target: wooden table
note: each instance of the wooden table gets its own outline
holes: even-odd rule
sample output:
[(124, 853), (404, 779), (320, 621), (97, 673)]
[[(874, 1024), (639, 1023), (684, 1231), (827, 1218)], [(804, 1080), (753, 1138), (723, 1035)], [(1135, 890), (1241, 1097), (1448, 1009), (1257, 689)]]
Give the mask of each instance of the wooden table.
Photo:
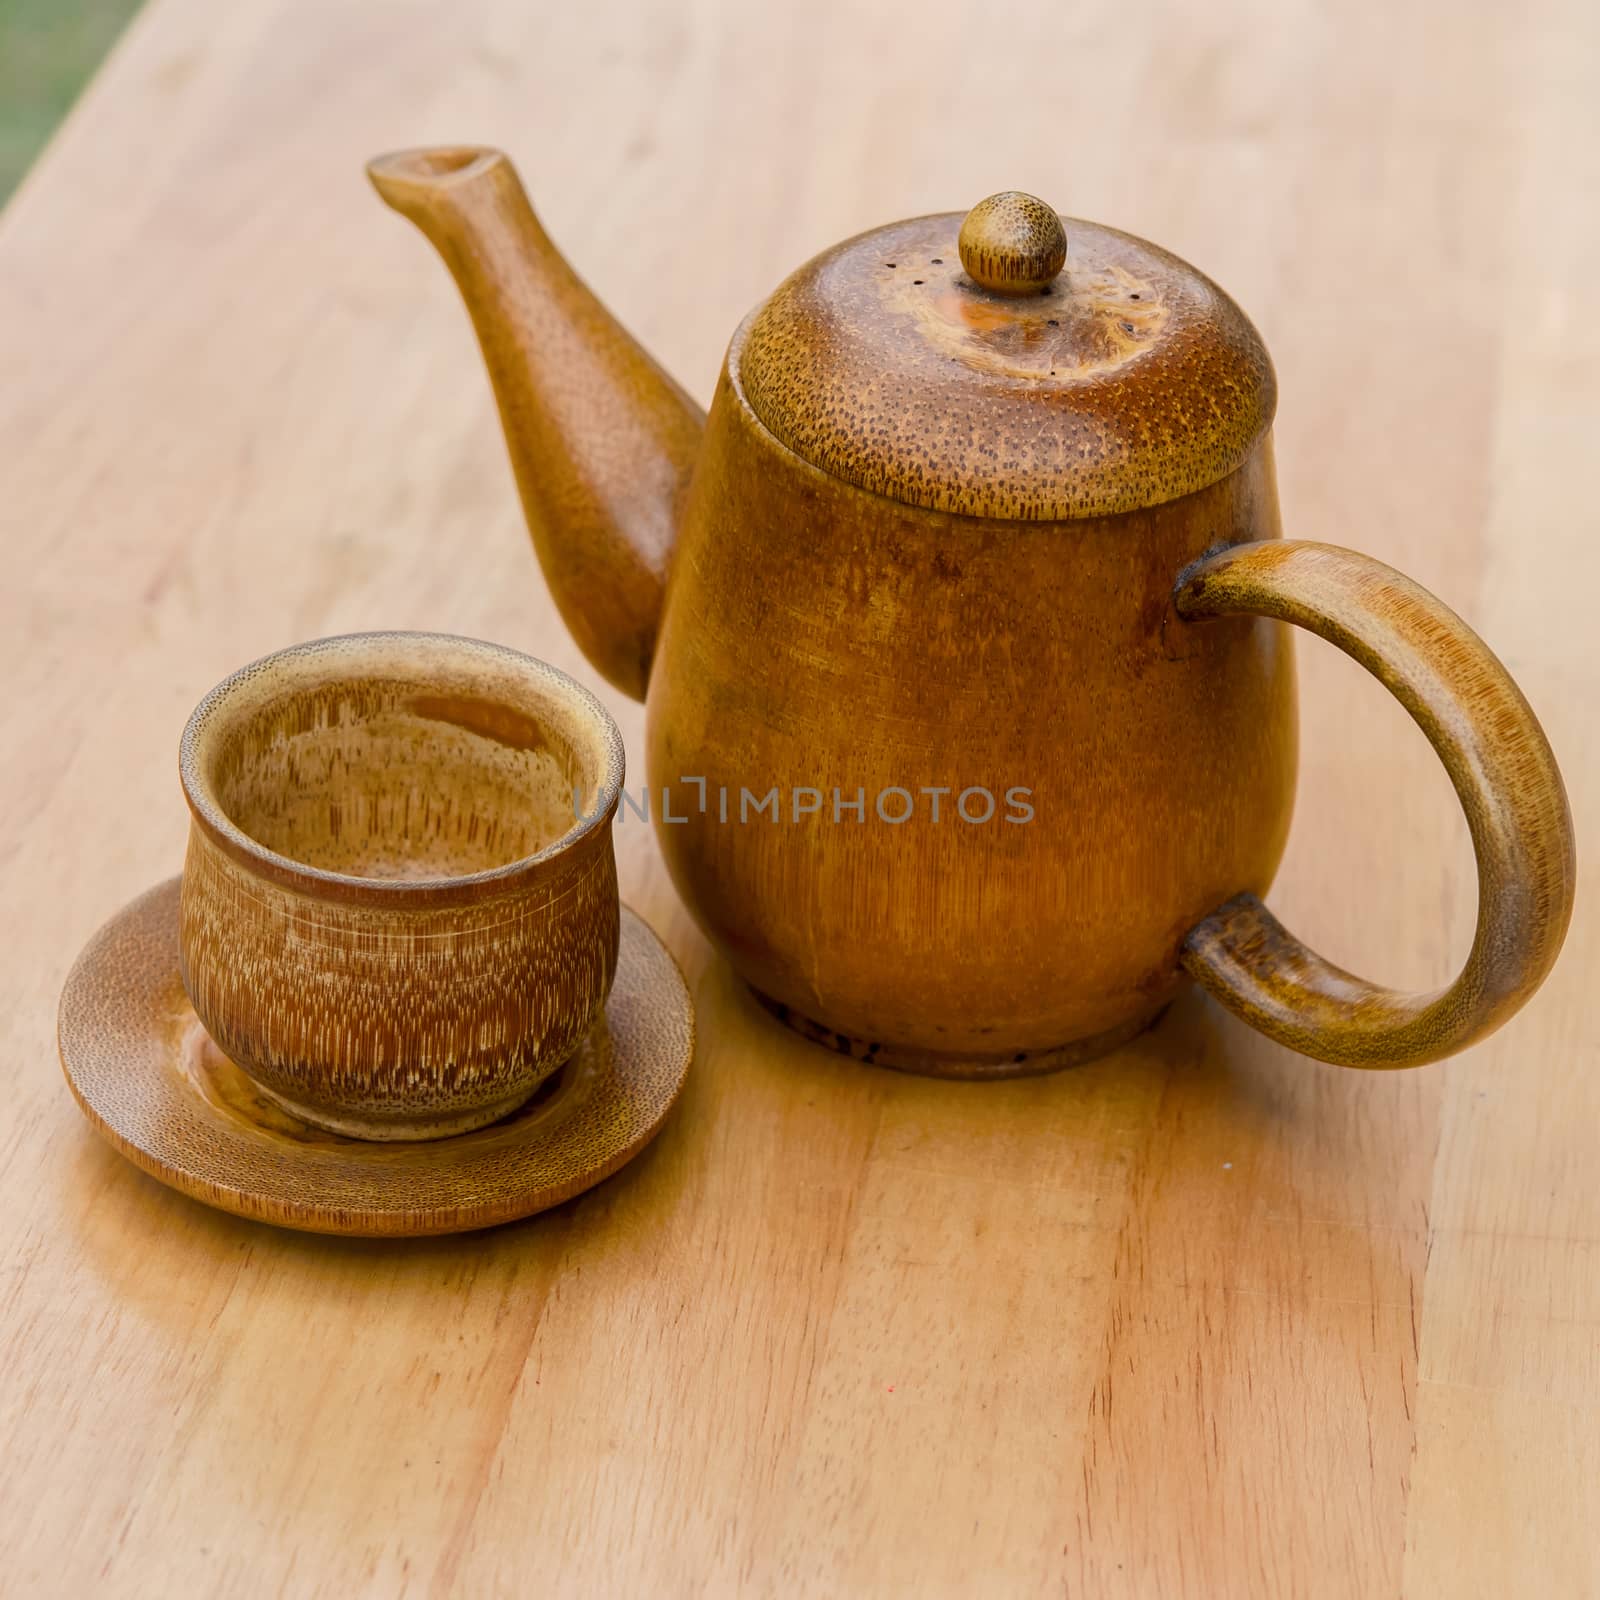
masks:
[[(439, 262), (365, 187), (361, 159), (396, 144), (466, 136), (514, 149), (547, 223), (598, 289), (702, 398), (736, 318), (799, 260), (853, 230), (1017, 185), (1168, 244), (1221, 279), (1256, 317), (1279, 363), (1279, 462), (1289, 530), (1364, 547), (1434, 587), (1492, 641), (1526, 687), (1564, 763), (1583, 844), (1600, 825), (1594, 456), (1600, 433), (1600, 127), (1594, 94), (1600, 11), (1572, 0), (1500, 8), (1396, 3), (1138, 8), (814, 0), (809, 6), (536, 5), (154, 0), (0, 222), (0, 521), (5, 559), (0, 869), (5, 922), (0, 1589), (9, 1594), (984, 1593), (1545, 1596), (1599, 1591), (1600, 1029), (1591, 1007), (1600, 940), (1590, 871), (1562, 965), (1528, 1010), (1487, 1045), (1441, 1068), (1371, 1076), (1312, 1065), (1268, 1045), (1192, 994), (1135, 1047), (1054, 1080), (963, 1087), (855, 1067), (800, 1043), (757, 1010), (693, 930), (637, 821), (619, 826), (624, 889), (691, 975), (703, 1040), (690, 1088), (664, 1135), (633, 1168), (555, 1214), (487, 1234), (404, 1245), (300, 1237), (207, 1211), (139, 1174), (89, 1133), (59, 1077), (52, 1031), (61, 978), (95, 925), (182, 860), (175, 743), (191, 704), (233, 665), (299, 638), (373, 626), (430, 627), (506, 640), (596, 683), (553, 614), (524, 537), (478, 354)], [(1401, 711), (1342, 657), (1304, 643), (1301, 808), (1274, 904), (1332, 957), (1392, 981), (1439, 982), (1466, 951), (1476, 895), (1464, 830), (1443, 774)], [(639, 777), (641, 712), (601, 689), (622, 723)]]

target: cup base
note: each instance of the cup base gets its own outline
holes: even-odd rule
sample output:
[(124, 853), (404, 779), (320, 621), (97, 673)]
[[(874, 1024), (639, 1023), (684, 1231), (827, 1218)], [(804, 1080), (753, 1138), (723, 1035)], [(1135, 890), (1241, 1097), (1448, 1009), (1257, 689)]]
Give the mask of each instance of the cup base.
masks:
[(1164, 1014), (1168, 1001), (1107, 1031), (1048, 1048), (991, 1055), (957, 1053), (943, 1054), (857, 1039), (821, 1024), (752, 987), (751, 992), (762, 1006), (793, 1031), (835, 1053), (872, 1065), (917, 1075), (959, 1080), (997, 1080), (1044, 1075), (1086, 1063), (1119, 1048), (1154, 1025)]
[[(411, 1117), (402, 1115), (373, 1118), (333, 1112), (294, 1101), (247, 1073), (254, 1090), (287, 1115), (320, 1130), (370, 1142), (417, 1142), (448, 1138), (482, 1129), (511, 1115), (536, 1094), (546, 1079), (505, 1099), (459, 1114)], [(550, 1077), (560, 1072), (559, 1065)]]

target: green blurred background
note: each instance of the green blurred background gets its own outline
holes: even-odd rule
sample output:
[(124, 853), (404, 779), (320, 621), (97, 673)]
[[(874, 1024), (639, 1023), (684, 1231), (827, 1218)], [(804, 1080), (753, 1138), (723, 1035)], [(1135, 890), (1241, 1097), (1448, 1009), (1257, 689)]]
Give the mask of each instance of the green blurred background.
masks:
[(140, 0), (0, 0), (0, 205), (8, 197), (137, 8)]

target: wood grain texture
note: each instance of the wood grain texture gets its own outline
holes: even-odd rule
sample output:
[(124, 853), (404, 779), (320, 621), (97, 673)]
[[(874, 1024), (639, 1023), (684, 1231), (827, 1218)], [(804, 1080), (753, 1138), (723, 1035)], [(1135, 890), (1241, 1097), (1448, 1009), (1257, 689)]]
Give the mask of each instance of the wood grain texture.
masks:
[[(1281, 1042), (1340, 1065), (1417, 1066), (1451, 1055), (1507, 1020), (1543, 982), (1564, 941), (1575, 890), (1575, 852), (1565, 788), (1542, 728), (1503, 665), (1447, 606), (1383, 563), (1330, 545), (1282, 544), (1269, 438), (1276, 383), (1259, 336), (1235, 303), (1186, 262), (1132, 237), (1075, 221), (1084, 265), (1055, 286), (1066, 248), (1060, 217), (1040, 200), (1011, 191), (979, 203), (959, 226), (961, 274), (944, 271), (953, 216), (918, 219), (861, 233), (798, 270), (735, 331), (678, 520), (648, 684), (649, 766), (663, 855), (688, 908), (775, 1015), (851, 1057), (957, 1078), (1029, 1075), (1115, 1049), (1156, 1017), (1188, 971), (1239, 1015)], [(1260, 900), (1279, 863), (1292, 799), (1296, 724), (1288, 639), (1264, 620), (1299, 623), (1339, 645), (1393, 689), (1438, 750), (1466, 808), (1483, 884), (1478, 932), (1464, 971), (1437, 995), (1405, 995), (1360, 981), (1290, 937)], [(587, 487), (624, 504), (635, 482), (625, 462), (603, 467), (607, 420), (598, 407), (556, 419), (571, 437), (522, 436), (522, 396), (585, 379), (551, 364), (588, 359), (603, 390), (610, 367), (573, 337), (606, 314), (585, 291), (529, 317), (499, 218), (509, 206), (522, 218), (523, 272), (546, 276), (552, 251), (503, 155), (443, 148), (371, 162), (378, 188), (404, 208), (420, 182), (423, 220), (480, 325), (515, 462), (553, 450), (552, 475), (595, 462)], [(582, 613), (593, 591), (566, 588), (598, 536), (590, 518), (544, 505), (533, 532), (555, 594)], [(635, 635), (594, 648), (592, 614), (578, 636), (602, 673)], [(649, 431), (662, 395), (634, 384), (634, 426)]]
[(1201, 559), (1182, 576), (1175, 598), (1178, 614), (1190, 622), (1224, 616), (1266, 616), (1298, 624), (1339, 646), (1390, 689), (1427, 735), (1457, 790), (1472, 838), (1479, 876), (1479, 908), (1471, 952), (1453, 982), (1433, 993), (1398, 993), (1334, 966), (1294, 938), (1254, 894), (1244, 892), (1188, 932), (1183, 941), (1183, 966), (1223, 1003), (1280, 1042), (1337, 1065), (1410, 1067), (1442, 1059), (1486, 1036), (1515, 1013), (1551, 971), (1569, 926), (1576, 884), (1575, 843), (1565, 787), (1542, 727), (1501, 662), (1456, 614), (1401, 573), (1355, 551), (1306, 541), (1235, 546)]
[[(1124, 1037), (1171, 1002), (1183, 981), (1178, 950), (1186, 930), (1242, 890), (1266, 894), (1288, 837), (1297, 761), (1292, 630), (1267, 618), (1190, 629), (1172, 610), (1173, 579), (1216, 540), (1275, 539), (1279, 528), (1269, 440), (1211, 488), (1150, 510), (1065, 524), (966, 517), (898, 504), (822, 474), (782, 447), (759, 425), (741, 391), (742, 339), (736, 339), (710, 411), (706, 455), (692, 487), (652, 674), (646, 720), (646, 769), (684, 825), (656, 821), (661, 850), (679, 894), (734, 967), (760, 994), (840, 1037), (841, 1045), (957, 1077), (1033, 1072), (1088, 1040)], [(746, 795), (770, 798), (771, 812), (743, 811)], [(773, 528), (756, 553), (743, 531)]]
[(1015, 295), (1044, 292), (1059, 274), (1066, 260), (1067, 237), (1059, 215), (1045, 201), (1018, 191), (1003, 191), (981, 201), (966, 214), (957, 237), (961, 264), (979, 287), (998, 293)]
[[(1054, 1079), (971, 1086), (870, 1071), (807, 1046), (766, 1017), (696, 935), (637, 819), (616, 824), (621, 886), (690, 972), (703, 1044), (677, 1112), (625, 1173), (540, 1219), (469, 1238), (403, 1244), (295, 1236), (206, 1210), (136, 1172), (83, 1126), (54, 1059), (55, 1002), (77, 950), (115, 908), (179, 868), (186, 821), (170, 754), (190, 707), (232, 666), (296, 639), (366, 627), (426, 627), (506, 641), (594, 683), (535, 572), (482, 365), (439, 264), (374, 203), (360, 167), (373, 150), (468, 136), (518, 151), (549, 228), (621, 318), (705, 402), (734, 320), (819, 247), (888, 218), (955, 210), (1006, 183), (1166, 245), (1225, 283), (1263, 332), (1280, 380), (1276, 459), (1289, 537), (1356, 544), (1447, 598), (1513, 670), (1562, 761), (1581, 841), (1600, 821), (1592, 495), (1582, 472), (1600, 425), (1600, 324), (1589, 309), (1600, 224), (1578, 197), (1600, 191), (1599, 14), (1574, 0), (1535, 0), (1513, 12), (1388, 0), (1319, 9), (1270, 5), (970, 9), (946, 3), (569, 7), (155, 0), (0, 221), (0, 440), (6, 762), (0, 774), (0, 875), (11, 933), (0, 981), (7, 1080), (0, 1130), (2, 1583), (19, 1594), (1088, 1593), (1103, 1596), (1587, 1595), (1600, 1587), (1591, 1510), (1600, 1465), (1595, 871), (1588, 851), (1564, 957), (1518, 1020), (1445, 1066), (1377, 1075), (1312, 1067), (1192, 992), (1125, 1051)], [(1273, 910), (1332, 960), (1418, 990), (1447, 981), (1470, 948), (1477, 904), (1471, 845), (1445, 772), (1402, 708), (1335, 650), (1303, 641), (1301, 786)], [(609, 695), (639, 772), (643, 709)]]
[(205, 696), (184, 730), (178, 767), (193, 820), (184, 864), (179, 963), (186, 992), (211, 1039), (292, 1117), (357, 1138), (413, 1140), (444, 1137), (491, 1124), (523, 1104), (590, 1031), (616, 973), (619, 900), (611, 830), (624, 776), (624, 745), (615, 723), (589, 692), (546, 663), (483, 641), (407, 631), (343, 636), (296, 645), (240, 668)]
[[(828, 475), (894, 500), (954, 515), (1047, 522), (1141, 510), (1208, 487), (1240, 467), (1272, 421), (1277, 394), (1271, 363), (1254, 326), (1224, 291), (1170, 251), (1097, 222), (1065, 218), (1074, 243), (1064, 273), (1023, 296), (981, 289), (962, 268), (960, 212), (896, 220), (827, 248), (779, 283), (735, 335), (740, 397), (782, 444)], [(792, 515), (773, 532), (803, 538), (805, 517)]]
[(286, 1110), (217, 1046), (187, 998), (178, 972), (179, 879), (147, 891), (116, 913), (88, 944), (63, 988), (57, 1036), (67, 1080), (90, 1122), (135, 1165), (180, 1192), (238, 1216), (319, 1233), (409, 1238), (481, 1228), (528, 1216), (574, 1197), (623, 1167), (658, 1132), (682, 1089), (693, 1052), (694, 1018), (681, 975), (659, 941), (634, 913), (624, 911), (616, 978), (602, 1017), (522, 1108), (492, 1125), (436, 1143), (353, 1138), (309, 1124)]
[(703, 412), (602, 306), (550, 241), (504, 153), (468, 146), (394, 152), (368, 162), (368, 175), (384, 201), (416, 223), (443, 255), (473, 317), (497, 399), (528, 524), (563, 617), (609, 683), (642, 699), (679, 506), (694, 464), (704, 424)]

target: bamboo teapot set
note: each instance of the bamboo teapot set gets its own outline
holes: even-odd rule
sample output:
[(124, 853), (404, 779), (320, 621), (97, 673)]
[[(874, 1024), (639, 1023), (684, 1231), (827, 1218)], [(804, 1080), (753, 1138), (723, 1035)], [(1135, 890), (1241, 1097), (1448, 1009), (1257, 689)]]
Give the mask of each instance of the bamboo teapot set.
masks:
[[(1166, 250), (1014, 193), (860, 234), (803, 265), (735, 330), (707, 416), (614, 321), (554, 248), (498, 150), (446, 147), (385, 155), (367, 169), (380, 195), (435, 244), (465, 297), (489, 368), (532, 538), (563, 620), (606, 681), (646, 704), (646, 768), (659, 844), (677, 891), (715, 946), (766, 1005), (802, 1033), (879, 1064), (962, 1078), (1045, 1071), (1104, 1053), (1151, 1024), (1188, 977), (1269, 1037), (1329, 1063), (1399, 1067), (1435, 1061), (1480, 1040), (1525, 1002), (1555, 962), (1573, 904), (1574, 844), (1562, 779), (1533, 711), (1490, 650), (1442, 603), (1394, 570), (1350, 550), (1281, 538), (1272, 454), (1275, 376), (1256, 329), (1218, 286)], [(437, 1232), (526, 1214), (612, 1172), (661, 1125), (693, 1053), (688, 994), (653, 934), (618, 905), (610, 828), (622, 788), (621, 739), (598, 701), (554, 669), (493, 645), (399, 633), (325, 641), (258, 662), (212, 692), (186, 732), (180, 768), (194, 821), (184, 879), (136, 902), (86, 950), (62, 1000), (62, 1059), (90, 1118), (147, 1170), (211, 1202), (294, 1225), (360, 1232)], [(1289, 623), (1310, 629), (1352, 655), (1398, 697), (1440, 754), (1465, 809), (1480, 875), (1476, 937), (1458, 978), (1437, 993), (1400, 993), (1340, 970), (1296, 939), (1263, 903), (1287, 840), (1298, 737)], [(106, 1086), (139, 1050), (161, 1111), (134, 1115)], [(157, 993), (177, 970), (190, 1008), (159, 1039)]]

